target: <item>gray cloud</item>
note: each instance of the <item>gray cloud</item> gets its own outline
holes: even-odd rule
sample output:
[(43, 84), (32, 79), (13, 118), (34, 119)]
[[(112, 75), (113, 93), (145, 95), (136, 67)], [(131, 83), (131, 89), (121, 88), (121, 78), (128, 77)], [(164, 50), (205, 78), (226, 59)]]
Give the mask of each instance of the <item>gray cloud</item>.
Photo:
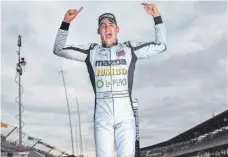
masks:
[[(227, 57), (226, 51), (226, 41), (225, 37), (220, 40), (215, 42), (213, 46), (207, 47), (202, 51), (184, 55), (171, 57), (169, 60), (165, 60), (157, 64), (152, 61), (146, 65), (140, 65), (137, 71), (140, 77), (137, 77), (138, 81), (140, 78), (140, 82), (150, 82), (152, 81), (154, 85), (159, 87), (160, 85), (165, 86), (173, 83), (171, 82), (187, 81), (193, 79), (205, 79), (205, 81), (216, 78), (214, 77), (220, 78), (221, 76), (224, 81), (226, 80), (226, 76), (227, 66), (220, 66), (220, 61), (223, 60), (225, 61)], [(146, 71), (151, 71), (151, 73), (145, 72)], [(143, 86), (140, 84), (140, 89)]]
[[(227, 12), (227, 2), (225, 1), (220, 1), (219, 3), (214, 1), (209, 1), (205, 3), (206, 2), (200, 1), (196, 3), (195, 4), (194, 6), (196, 10), (206, 15), (211, 14), (209, 15), (214, 14), (223, 14)], [(214, 9), (215, 8), (217, 9)]]

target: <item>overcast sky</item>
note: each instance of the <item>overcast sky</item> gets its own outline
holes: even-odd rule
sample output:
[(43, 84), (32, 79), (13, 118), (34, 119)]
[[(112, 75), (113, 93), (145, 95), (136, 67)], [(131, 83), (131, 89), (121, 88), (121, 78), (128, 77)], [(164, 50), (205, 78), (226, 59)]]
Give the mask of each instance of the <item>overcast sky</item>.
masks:
[[(2, 2), (1, 15), (1, 121), (14, 126), (18, 126), (18, 121), (15, 117), (18, 112), (18, 104), (14, 101), (18, 94), (18, 84), (14, 81), (16, 74), (16, 65), (18, 57), (17, 37), (20, 33), (22, 39), (21, 56), (28, 60), (22, 78), (22, 83), (24, 90), (22, 97), (22, 103), (24, 107), (23, 118), (25, 125), (22, 130), (30, 135), (41, 139), (45, 142), (71, 154), (69, 122), (62, 79), (59, 70), (61, 65), (63, 66), (72, 116), (73, 131), (75, 142), (76, 108), (76, 95), (80, 104), (80, 108), (82, 131), (82, 136), (84, 144), (84, 149), (90, 157), (94, 157), (93, 117), (94, 105), (94, 96), (87, 69), (85, 64), (65, 59), (61, 59), (53, 54), (53, 46), (56, 34), (65, 13), (70, 8), (85, 7), (71, 24), (67, 44), (86, 44), (90, 42), (100, 43), (100, 38), (96, 33), (98, 16), (105, 12), (111, 12), (115, 14), (120, 28), (119, 39), (120, 43), (127, 40), (139, 40), (148, 41), (154, 39), (154, 23), (151, 17), (138, 2), (104, 2), (100, 1), (84, 2), (41, 2)], [(168, 32), (168, 48), (165, 53), (137, 62), (133, 91), (133, 98), (137, 97), (140, 103), (140, 143), (141, 147), (152, 145), (166, 140), (212, 117), (212, 113), (219, 114), (228, 108), (227, 101), (227, 21), (227, 2), (223, 1), (218, 2), (190, 1), (179, 2), (170, 1), (155, 2), (162, 16)]]

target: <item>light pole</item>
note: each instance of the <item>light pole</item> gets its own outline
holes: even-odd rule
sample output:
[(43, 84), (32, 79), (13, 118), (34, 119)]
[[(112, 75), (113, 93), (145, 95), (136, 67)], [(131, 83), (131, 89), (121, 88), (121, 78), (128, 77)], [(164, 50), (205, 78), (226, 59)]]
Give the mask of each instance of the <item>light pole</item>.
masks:
[(76, 96), (77, 104), (78, 117), (79, 123), (79, 130), (80, 140), (79, 138), (80, 142), (79, 140), (80, 146), (80, 152), (79, 156), (82, 155), (83, 157), (83, 145), (81, 131), (81, 125), (80, 116), (80, 112), (79, 105), (77, 97)]
[(68, 97), (67, 92), (66, 85), (63, 73), (63, 69), (61, 66), (61, 71), (60, 71), (62, 76), (64, 88), (65, 89), (65, 93), (67, 104), (68, 114), (69, 118), (70, 130), (71, 137), (72, 151), (72, 152), (74, 156), (74, 152), (73, 137), (72, 129), (71, 116), (70, 109)]
[(22, 112), (21, 97), (22, 92), (21, 89), (22, 85), (21, 87), (21, 76), (23, 72), (22, 70), (22, 66), (25, 66), (26, 64), (25, 58), (21, 58), (20, 53), (20, 48), (22, 44), (21, 43), (21, 37), (19, 34), (18, 39), (18, 44), (19, 50), (17, 51), (18, 55), (18, 63), (16, 65), (16, 70), (19, 76), (19, 82), (18, 80), (19, 88), (19, 102), (18, 100), (19, 106), (19, 148), (21, 148), (22, 144)]

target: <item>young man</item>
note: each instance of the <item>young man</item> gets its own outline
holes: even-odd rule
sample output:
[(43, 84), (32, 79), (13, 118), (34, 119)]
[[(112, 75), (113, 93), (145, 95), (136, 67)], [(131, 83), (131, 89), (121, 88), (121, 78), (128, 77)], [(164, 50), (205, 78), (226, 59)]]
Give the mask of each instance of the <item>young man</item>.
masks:
[(74, 9), (68, 10), (60, 27), (57, 34), (54, 46), (54, 54), (68, 59), (85, 62), (87, 66), (90, 78), (95, 94), (95, 101), (94, 122), (96, 150), (97, 157), (114, 157), (114, 139), (116, 142), (118, 157), (135, 157), (135, 132), (136, 132), (134, 115), (132, 105), (132, 99), (131, 97), (135, 64), (138, 59), (142, 59), (151, 56), (156, 55), (166, 50), (166, 30), (158, 10), (154, 4), (150, 4), (142, 3), (146, 11), (153, 16), (155, 24), (155, 31), (156, 39), (152, 42), (142, 42), (128, 41), (123, 43), (119, 43), (117, 37), (119, 30), (115, 16), (113, 14), (109, 13), (102, 14), (99, 18), (98, 23), (98, 33), (101, 38), (101, 44), (92, 43), (87, 45), (73, 46), (66, 46), (66, 44), (70, 22), (81, 12), (82, 8), (78, 10)]

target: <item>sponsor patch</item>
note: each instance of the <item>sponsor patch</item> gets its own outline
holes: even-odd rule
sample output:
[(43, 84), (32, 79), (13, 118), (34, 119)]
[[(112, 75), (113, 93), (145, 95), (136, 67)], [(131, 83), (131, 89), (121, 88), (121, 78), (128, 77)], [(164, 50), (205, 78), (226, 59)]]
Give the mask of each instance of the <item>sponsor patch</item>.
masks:
[(111, 87), (126, 86), (127, 84), (127, 79), (114, 79), (110, 81), (99, 79), (96, 81), (96, 84), (97, 88), (101, 88), (105, 86), (106, 87), (110, 87), (113, 86)]
[(125, 56), (125, 52), (123, 51), (124, 50), (120, 51), (116, 53), (117, 57)]
[(104, 66), (119, 65), (126, 65), (126, 60), (124, 59), (118, 59), (116, 60), (100, 60), (96, 61), (95, 66)]
[(111, 68), (113, 69), (107, 68), (109, 69), (100, 69), (96, 70), (96, 76), (104, 76), (119, 75), (125, 75), (129, 72), (124, 68)]

